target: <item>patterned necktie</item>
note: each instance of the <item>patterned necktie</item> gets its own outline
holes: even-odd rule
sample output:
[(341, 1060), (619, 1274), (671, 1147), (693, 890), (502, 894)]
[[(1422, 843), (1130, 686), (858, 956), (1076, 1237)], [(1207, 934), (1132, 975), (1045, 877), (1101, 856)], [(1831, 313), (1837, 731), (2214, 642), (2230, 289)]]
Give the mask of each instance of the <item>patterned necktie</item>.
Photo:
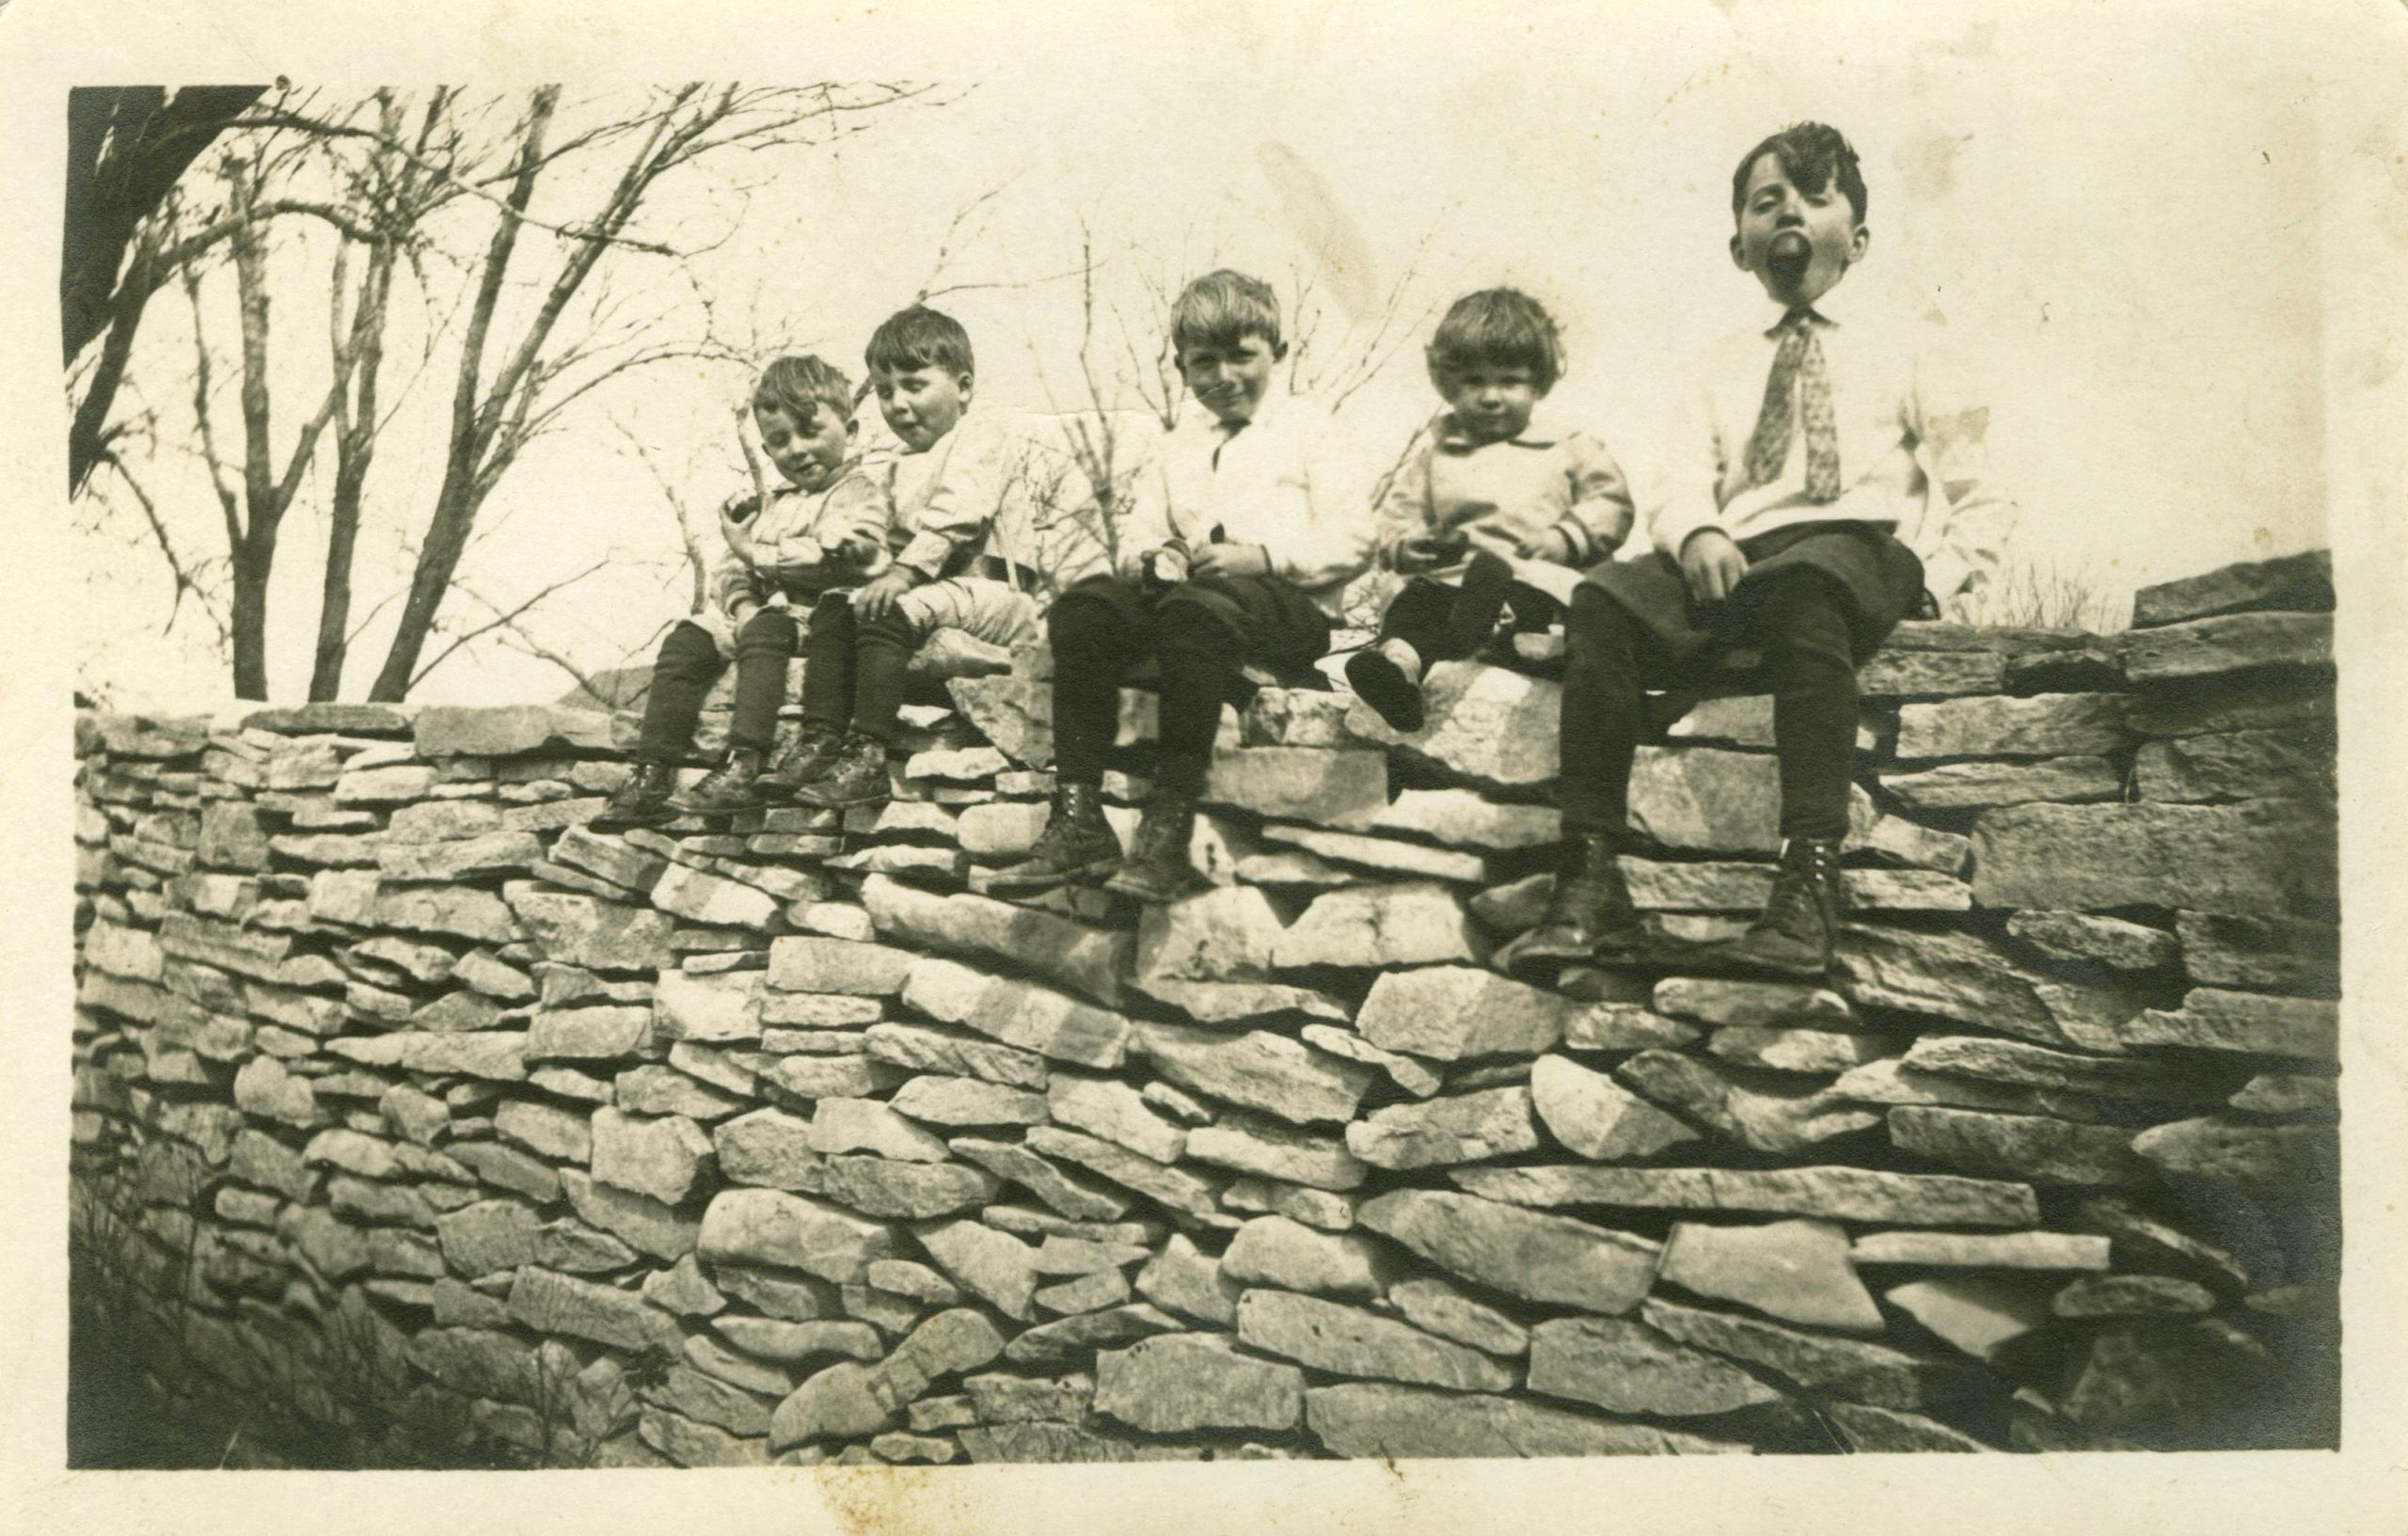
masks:
[(1750, 487), (1770, 484), (1779, 479), (1789, 455), (1794, 420), (1803, 420), (1806, 440), (1805, 495), (1815, 503), (1836, 500), (1841, 489), (1834, 408), (1824, 356), (1807, 309), (1799, 306), (1784, 317), (1759, 418), (1748, 445), (1745, 463)]

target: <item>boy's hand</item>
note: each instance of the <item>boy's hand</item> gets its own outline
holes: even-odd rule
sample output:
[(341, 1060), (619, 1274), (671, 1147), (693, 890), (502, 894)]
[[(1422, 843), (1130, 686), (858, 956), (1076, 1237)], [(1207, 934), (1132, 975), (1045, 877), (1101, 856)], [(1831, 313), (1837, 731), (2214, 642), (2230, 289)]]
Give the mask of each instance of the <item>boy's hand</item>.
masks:
[(895, 565), (855, 591), (851, 605), (857, 617), (865, 620), (878, 620), (893, 610), (898, 599), (915, 585), (915, 573), (909, 566)]
[(1719, 529), (1707, 528), (1691, 534), (1683, 544), (1678, 561), (1693, 600), (1701, 604), (1719, 603), (1727, 597), (1748, 570), (1749, 562), (1729, 535)]
[(1554, 564), (1570, 565), (1576, 562), (1576, 552), (1570, 536), (1562, 528), (1549, 528), (1520, 541), (1517, 547), (1517, 556), (1524, 560)]
[(1738, 544), (1732, 544), (1732, 535), (1717, 528), (1699, 528), (1681, 547), (1681, 575), (1688, 583), (1688, 594), (1697, 602), (1722, 602), (1749, 571), (1749, 557), (1738, 553)]
[(1249, 544), (1212, 543), (1198, 547), (1191, 557), (1190, 575), (1196, 577), (1267, 576), (1271, 570), (1268, 551), (1261, 546)]
[(1435, 533), (1422, 533), (1406, 538), (1395, 547), (1391, 562), (1399, 574), (1415, 575), (1436, 569), (1450, 562), (1452, 555), (1459, 551), (1454, 542)]

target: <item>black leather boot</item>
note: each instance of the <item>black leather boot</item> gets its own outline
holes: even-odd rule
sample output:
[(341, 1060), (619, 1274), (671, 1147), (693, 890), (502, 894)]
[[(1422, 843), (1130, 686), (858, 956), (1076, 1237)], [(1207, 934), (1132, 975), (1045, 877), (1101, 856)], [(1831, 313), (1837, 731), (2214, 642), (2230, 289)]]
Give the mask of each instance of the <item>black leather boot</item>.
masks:
[(848, 734), (829, 768), (815, 781), (801, 785), (794, 791), (793, 798), (798, 804), (832, 809), (882, 804), (892, 799), (892, 784), (887, 767), (887, 743), (873, 737)]
[(1148, 903), (1169, 903), (1205, 889), (1211, 883), (1193, 864), (1189, 851), (1197, 807), (1194, 799), (1165, 795), (1158, 790), (1147, 804), (1131, 852), (1105, 884), (1105, 889)]
[(1571, 964), (1628, 962), (1641, 954), (1647, 935), (1617, 861), (1624, 840), (1613, 834), (1590, 832), (1568, 835), (1562, 845), (1555, 885), (1539, 926), (1506, 945), (1496, 957), (1499, 968), (1508, 971)]
[(676, 766), (667, 763), (642, 761), (635, 764), (633, 775), (610, 797), (602, 811), (586, 825), (592, 832), (611, 833), (637, 828), (657, 827), (676, 818), (677, 813), (670, 802), (676, 784)]
[(788, 794), (825, 776), (836, 763), (845, 734), (839, 729), (814, 721), (806, 721), (789, 749), (766, 776), (770, 791)]
[(759, 784), (765, 752), (755, 748), (737, 748), (730, 751), (724, 763), (682, 795), (673, 798), (672, 804), (682, 814), (717, 817), (762, 808), (768, 803)]
[(1102, 814), (1100, 785), (1065, 783), (1057, 787), (1050, 818), (1025, 859), (996, 871), (988, 888), (999, 894), (1036, 894), (1110, 872), (1121, 860), (1119, 841)]
[(1809, 980), (1826, 977), (1832, 967), (1842, 915), (1848, 908), (1838, 840), (1791, 838), (1783, 847), (1780, 868), (1763, 911), (1740, 937), (1709, 948), (1700, 959), (1715, 970)]

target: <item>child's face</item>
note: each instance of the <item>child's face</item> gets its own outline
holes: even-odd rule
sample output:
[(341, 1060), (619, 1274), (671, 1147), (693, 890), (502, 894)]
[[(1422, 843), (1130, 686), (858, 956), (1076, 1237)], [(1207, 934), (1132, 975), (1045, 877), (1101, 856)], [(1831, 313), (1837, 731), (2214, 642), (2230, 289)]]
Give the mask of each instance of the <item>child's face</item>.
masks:
[(1479, 443), (1501, 441), (1514, 436), (1527, 428), (1538, 401), (1544, 394), (1528, 366), (1475, 363), (1450, 371), (1445, 398), (1466, 435)]
[(1230, 343), (1202, 342), (1180, 348), (1176, 359), (1185, 386), (1225, 426), (1240, 427), (1253, 420), (1267, 390), (1274, 367), (1286, 350), (1255, 334), (1243, 334)]
[(927, 451), (958, 423), (972, 395), (974, 376), (931, 366), (907, 370), (875, 369), (872, 382), (886, 424), (915, 452)]
[(1834, 183), (1812, 190), (1793, 185), (1776, 154), (1766, 152), (1752, 166), (1730, 248), (1735, 264), (1757, 277), (1773, 300), (1787, 306), (1813, 303), (1836, 284), (1851, 264), (1863, 259), (1870, 232), (1856, 221), (1851, 205)]
[(795, 414), (782, 407), (755, 404), (752, 416), (765, 451), (783, 476), (794, 486), (806, 492), (818, 492), (832, 483), (849, 449), (854, 432), (854, 422), (824, 408), (811, 410), (807, 419), (799, 420)]

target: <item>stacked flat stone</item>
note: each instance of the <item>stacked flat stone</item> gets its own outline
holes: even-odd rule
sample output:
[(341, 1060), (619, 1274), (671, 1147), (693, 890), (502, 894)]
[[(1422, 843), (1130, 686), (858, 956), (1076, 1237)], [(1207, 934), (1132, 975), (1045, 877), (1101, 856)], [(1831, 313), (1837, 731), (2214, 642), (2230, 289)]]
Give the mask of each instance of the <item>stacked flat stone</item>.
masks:
[[(610, 837), (582, 828), (622, 777), (626, 720), (555, 706), (493, 710), (335, 705), (80, 721), (74, 1205), (81, 1231), (112, 1233), (145, 1315), (227, 1387), (324, 1416), (372, 1382), (386, 1433), (424, 1445), (619, 1465), (2319, 1445), (2333, 1434), (2337, 1000), (2329, 565), (2312, 555), (2145, 591), (2124, 636), (1908, 625), (1867, 670), (1844, 966), (1829, 988), (1586, 969), (1544, 990), (1486, 968), (1545, 902), (1558, 705), (1553, 683), (1476, 663), (1434, 670), (1431, 728), (1401, 738), (1341, 693), (1265, 689), (1225, 732), (1193, 850), (1212, 889), (1143, 913), (1087, 891), (1007, 902), (985, 888), (1041, 826), (1051, 749), (1042, 653), (908, 710), (889, 806), (848, 815), (791, 809)], [(1678, 936), (1729, 933), (1763, 900), (1777, 843), (1768, 700), (1715, 700), (1640, 754), (1628, 872), (1640, 902)], [(1125, 836), (1141, 795), (1150, 702), (1133, 693), (1109, 800)]]

